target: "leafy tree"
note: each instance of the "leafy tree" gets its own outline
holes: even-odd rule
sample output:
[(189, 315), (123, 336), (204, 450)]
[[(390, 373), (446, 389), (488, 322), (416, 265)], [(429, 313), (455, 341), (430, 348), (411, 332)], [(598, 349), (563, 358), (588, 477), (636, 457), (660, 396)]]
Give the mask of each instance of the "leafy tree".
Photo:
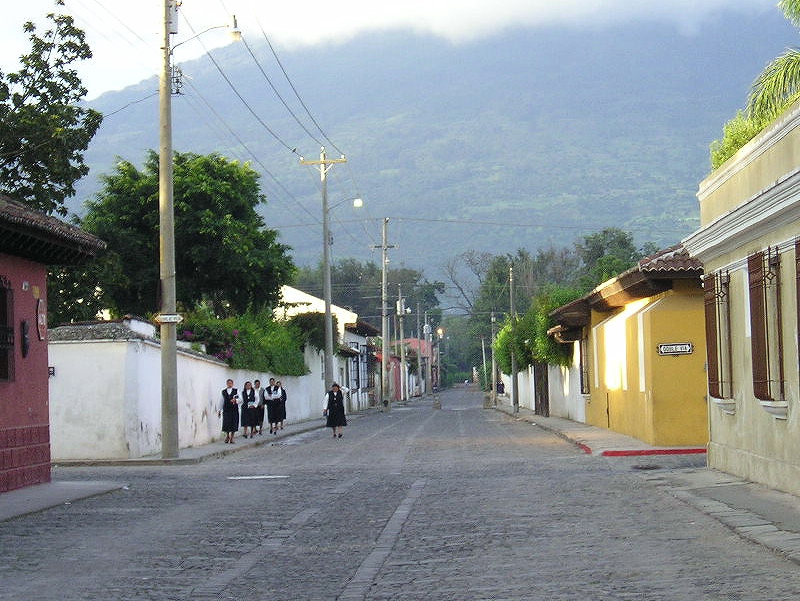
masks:
[[(280, 286), (290, 280), (294, 269), (287, 247), (276, 242), (276, 231), (265, 228), (263, 219), (254, 208), (265, 200), (259, 191), (258, 174), (247, 165), (228, 160), (215, 154), (204, 156), (191, 153), (174, 153), (175, 240), (178, 302), (190, 309), (202, 301), (208, 302), (218, 317), (244, 313), (248, 308), (259, 309), (277, 302)], [(145, 315), (157, 309), (159, 277), (158, 198), (158, 155), (151, 150), (141, 171), (127, 161), (119, 160), (112, 174), (103, 177), (104, 187), (95, 199), (87, 203), (88, 212), (81, 226), (108, 242), (108, 252), (93, 269), (107, 305), (115, 314), (134, 313)]]
[(535, 299), (530, 311), (533, 315), (533, 337), (531, 345), (532, 357), (535, 362), (544, 363), (552, 365), (570, 365), (572, 361), (571, 345), (565, 345), (557, 342), (547, 332), (554, 324), (550, 316), (552, 311), (582, 296), (580, 289), (557, 286), (549, 286)]
[(746, 112), (739, 110), (735, 117), (726, 123), (723, 127), (723, 137), (711, 143), (710, 151), (712, 170), (719, 167), (759, 133), (766, 124), (763, 119), (751, 117)]
[(582, 262), (582, 274), (579, 281), (584, 289), (588, 290), (628, 269), (636, 264), (638, 260), (644, 256), (643, 251), (638, 250), (634, 244), (632, 235), (617, 228), (608, 228), (598, 233), (585, 236), (582, 242), (576, 243), (576, 250)]
[[(380, 323), (382, 312), (381, 301), (382, 273), (380, 267), (372, 262), (361, 262), (352, 258), (344, 258), (331, 264), (332, 302), (336, 305), (347, 308), (358, 314), (360, 319), (376, 324)], [(391, 268), (387, 271), (389, 311), (394, 313), (399, 285), (406, 300), (405, 305), (415, 311), (419, 301), (421, 311), (427, 311), (437, 322), (440, 315), (438, 295), (444, 292), (444, 284), (440, 282), (431, 282), (426, 279), (422, 271), (405, 267)], [(308, 293), (320, 297), (322, 293), (322, 264), (315, 267), (300, 268), (295, 279), (295, 286)]]
[[(92, 56), (83, 31), (74, 25), (73, 17), (67, 15), (49, 13), (50, 27), (40, 35), (32, 22), (25, 23), (23, 29), (29, 36), (32, 50), (22, 56), (19, 72), (0, 74), (0, 191), (43, 212), (66, 215), (65, 200), (75, 194), (74, 184), (89, 171), (83, 159), (83, 153), (100, 125), (102, 117), (97, 111), (76, 106), (87, 94), (72, 64)], [(63, 7), (63, 0), (56, 0), (56, 6)]]

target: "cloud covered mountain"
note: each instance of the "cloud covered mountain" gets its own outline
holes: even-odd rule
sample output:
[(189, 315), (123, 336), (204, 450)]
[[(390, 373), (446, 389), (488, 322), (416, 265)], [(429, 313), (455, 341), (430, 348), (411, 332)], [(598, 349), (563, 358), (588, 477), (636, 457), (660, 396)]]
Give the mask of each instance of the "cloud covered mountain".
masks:
[[(718, 12), (692, 33), (656, 21), (580, 30), (566, 27), (520, 27), (486, 39), (456, 45), (431, 36), (396, 31), (363, 35), (349, 41), (281, 53), (282, 62), (300, 95), (328, 137), (347, 154), (348, 162), (329, 171), (330, 203), (344, 205), (333, 210), (334, 256), (378, 259), (371, 247), (379, 243), (381, 219), (389, 216), (393, 261), (434, 273), (445, 260), (468, 249), (500, 253), (522, 248), (571, 245), (577, 237), (614, 225), (633, 232), (638, 243), (672, 244), (698, 226), (697, 184), (709, 171), (708, 144), (721, 133), (721, 126), (743, 105), (749, 84), (767, 61), (794, 42), (796, 32), (776, 11), (758, 16)], [(173, 100), (175, 149), (255, 160), (254, 169), (264, 172), (265, 218), (294, 249), (298, 264), (314, 263), (321, 254), (319, 174), (299, 164), (299, 154), (316, 159), (321, 142), (338, 154), (307, 117), (264, 43), (248, 42), (264, 73), (240, 44), (213, 53), (225, 76), (206, 58), (183, 65), (185, 94)], [(81, 185), (79, 201), (98, 190), (97, 175), (111, 170), (115, 155), (140, 164), (146, 149), (158, 147), (156, 81), (149, 80), (119, 92), (105, 94), (91, 104), (109, 115), (87, 154), (93, 172)], [(316, 140), (300, 127), (270, 89), (265, 73)], [(354, 195), (363, 196), (366, 207), (356, 213), (343, 202)]]

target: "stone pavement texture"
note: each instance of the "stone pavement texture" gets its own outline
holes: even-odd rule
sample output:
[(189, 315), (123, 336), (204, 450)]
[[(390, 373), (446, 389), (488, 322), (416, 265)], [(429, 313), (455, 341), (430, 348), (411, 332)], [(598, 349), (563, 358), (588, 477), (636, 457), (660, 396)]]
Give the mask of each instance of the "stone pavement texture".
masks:
[(0, 599), (329, 599), (354, 600), (494, 599), (693, 600), (797, 599), (800, 594), (800, 574), (789, 552), (773, 553), (771, 541), (797, 535), (797, 500), (703, 468), (703, 455), (611, 456), (589, 454), (533, 417), (483, 409), (481, 393), (463, 389), (443, 392), (439, 411), (428, 398), (353, 419), (339, 441), (323, 429), (313, 429), (206, 461), (179, 464), (99, 465), (57, 467), (54, 484), (108, 483), (115, 490), (0, 522)]

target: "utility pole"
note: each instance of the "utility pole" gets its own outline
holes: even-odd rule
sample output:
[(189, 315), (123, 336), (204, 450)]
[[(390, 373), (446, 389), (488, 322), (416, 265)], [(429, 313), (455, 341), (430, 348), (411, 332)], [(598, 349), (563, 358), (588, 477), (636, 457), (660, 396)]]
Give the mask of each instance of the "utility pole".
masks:
[(402, 294), (402, 286), (398, 283), (398, 293), (397, 310), (399, 322), (399, 334), (401, 362), (401, 400), (405, 401), (408, 400), (408, 390), (407, 367), (406, 357), (404, 325), (404, 319), (407, 312), (405, 305), (405, 299)]
[(426, 370), (425, 382), (426, 396), (430, 396), (432, 392), (432, 329), (428, 321), (427, 309), (424, 316), (424, 323), (423, 330), (428, 351)]
[(496, 318), (493, 310), (491, 313), (491, 371), (492, 369), (491, 378), (491, 399), (493, 405), (497, 405), (497, 369), (494, 342), (496, 335)]
[(514, 292), (513, 265), (509, 267), (509, 284), (510, 306), (512, 333), (511, 356), (512, 386), (512, 400), (513, 412), (516, 414), (519, 410), (518, 372), (517, 359), (514, 350), (514, 344), (516, 340), (516, 326), (517, 319), (514, 302)]
[(322, 146), (319, 161), (304, 160), (301, 156), (300, 164), (318, 166), (321, 179), (321, 186), (323, 221), (323, 293), (325, 305), (325, 324), (324, 379), (326, 391), (335, 380), (333, 365), (334, 348), (333, 325), (331, 306), (331, 280), (330, 247), (331, 243), (329, 227), (329, 211), (327, 193), (327, 174), (334, 164), (347, 162), (343, 155), (338, 159), (327, 159), (325, 148)]
[(419, 387), (420, 397), (422, 394), (422, 347), (420, 343), (420, 335), (421, 331), (420, 316), (421, 305), (418, 301), (416, 314), (417, 320), (416, 334), (417, 342), (417, 379)]
[(381, 386), (382, 404), (386, 410), (390, 410), (391, 406), (389, 395), (389, 376), (388, 372), (389, 360), (389, 316), (387, 298), (388, 294), (387, 287), (388, 249), (395, 246), (388, 244), (388, 226), (389, 218), (384, 218), (382, 229), (382, 243), (380, 247), (382, 250), (382, 284), (381, 288), (382, 310), (382, 323), (381, 327), (382, 337), (382, 371)]
[(171, 35), (177, 33), (177, 0), (164, 0), (162, 62), (159, 89), (159, 116), (160, 134), (159, 157), (159, 202), (160, 282), (161, 304), (156, 320), (160, 327), (161, 349), (161, 408), (162, 458), (174, 458), (179, 456), (179, 436), (177, 386), (177, 324), (180, 320), (176, 307), (176, 281), (174, 224), (172, 121), (171, 96)]

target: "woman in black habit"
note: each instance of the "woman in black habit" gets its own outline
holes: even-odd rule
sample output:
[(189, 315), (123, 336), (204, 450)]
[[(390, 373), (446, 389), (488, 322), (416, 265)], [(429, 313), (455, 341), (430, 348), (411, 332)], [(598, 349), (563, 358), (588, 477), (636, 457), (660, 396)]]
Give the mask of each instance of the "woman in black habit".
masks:
[(246, 381), (244, 387), (242, 398), (241, 421), (245, 438), (254, 436), (257, 425), (257, 399), (251, 381)]
[(333, 438), (341, 438), (343, 433), (343, 427), (347, 425), (347, 422), (345, 414), (344, 399), (342, 391), (337, 383), (333, 383), (330, 391), (327, 392), (324, 401), (324, 406), (323, 415), (327, 416), (326, 426), (332, 428)]
[(225, 443), (234, 443), (234, 433), (239, 429), (239, 404), (240, 400), (237, 389), (233, 387), (233, 380), (228, 379), (226, 383), (226, 388), (221, 391), (221, 404), (217, 415), (222, 417), (222, 431), (226, 433)]

